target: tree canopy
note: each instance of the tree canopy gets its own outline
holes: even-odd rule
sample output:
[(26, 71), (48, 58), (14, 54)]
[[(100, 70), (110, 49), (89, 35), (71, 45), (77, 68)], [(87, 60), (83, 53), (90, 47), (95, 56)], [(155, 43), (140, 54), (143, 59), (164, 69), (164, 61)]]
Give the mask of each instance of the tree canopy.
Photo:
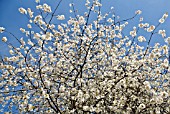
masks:
[[(1, 111), (7, 113), (48, 113), (71, 114), (96, 114), (101, 113), (105, 114), (109, 113), (114, 114), (161, 114), (165, 114), (170, 113), (170, 87), (169, 83), (170, 79), (170, 37), (166, 37), (166, 31), (159, 28), (165, 21), (168, 16), (168, 13), (163, 14), (155, 25), (150, 24), (144, 21), (142, 17), (139, 19), (139, 23), (128, 32), (126, 28), (129, 24), (129, 22), (135, 20), (142, 12), (141, 10), (137, 10), (131, 18), (119, 20), (112, 7), (108, 13), (102, 13), (101, 6), (102, 8), (101, 0), (85, 0), (86, 11), (83, 15), (79, 15), (75, 7), (74, 3), (70, 3), (70, 12), (75, 15), (67, 20), (63, 14), (59, 15), (56, 15), (57, 10), (62, 0), (59, 1), (55, 8), (53, 8), (43, 1), (35, 0), (36, 4), (36, 11), (34, 11), (30, 8), (19, 8), (19, 12), (28, 18), (27, 28), (20, 28), (20, 30), (23, 34), (23, 38), (19, 38), (12, 33), (6, 30), (8, 29), (0, 26), (0, 33), (8, 33), (20, 44), (17, 46), (9, 42), (7, 37), (2, 37), (2, 41), (9, 47), (10, 56), (3, 56), (0, 61), (0, 95)], [(156, 42), (154, 46), (150, 45), (152, 38), (156, 35), (161, 35), (165, 42), (164, 46)], [(90, 20), (91, 14), (97, 17)], [(142, 31), (150, 35), (141, 34)], [(65, 20), (65, 23), (60, 23), (61, 20)]]

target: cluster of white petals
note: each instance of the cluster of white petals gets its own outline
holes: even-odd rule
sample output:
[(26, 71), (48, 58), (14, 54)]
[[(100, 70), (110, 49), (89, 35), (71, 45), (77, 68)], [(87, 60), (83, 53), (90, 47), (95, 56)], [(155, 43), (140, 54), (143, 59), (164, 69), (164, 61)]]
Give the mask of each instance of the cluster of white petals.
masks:
[(29, 8), (28, 7), (27, 11), (31, 19), (32, 17), (33, 19), (33, 13), (35, 12), (31, 12), (33, 11)]
[(139, 36), (138, 39), (139, 42), (145, 42), (146, 40), (144, 36)]
[(20, 13), (25, 14), (27, 14), (27, 10), (21, 7), (21, 8), (18, 9)]
[(57, 16), (56, 16), (58, 20), (64, 20), (65, 18), (65, 16), (63, 15), (59, 15)]
[(136, 27), (133, 27), (133, 31), (130, 31), (130, 35), (133, 37), (135, 37), (137, 35), (136, 32)]
[(165, 39), (166, 42), (169, 46), (170, 44), (170, 37), (169, 37)]
[(137, 10), (135, 13), (135, 14), (139, 15), (143, 12), (141, 10)]
[(46, 12), (51, 13), (52, 11), (51, 10), (51, 6), (50, 6), (45, 3), (44, 2), (43, 7), (44, 12)]
[(35, 0), (36, 3), (40, 3), (40, 0)]
[(167, 12), (161, 17), (163, 18), (159, 19), (159, 23), (164, 23), (167, 17), (168, 17), (168, 13)]
[(0, 33), (3, 33), (5, 29), (4, 27), (0, 27)]
[(148, 32), (152, 32), (155, 28), (155, 27), (156, 26), (152, 25), (148, 28), (147, 29)]
[(161, 38), (165, 38), (166, 36), (166, 31), (164, 30), (159, 30), (158, 33), (159, 34), (163, 37)]
[(3, 42), (7, 42), (7, 38), (6, 37), (2, 37), (2, 40)]

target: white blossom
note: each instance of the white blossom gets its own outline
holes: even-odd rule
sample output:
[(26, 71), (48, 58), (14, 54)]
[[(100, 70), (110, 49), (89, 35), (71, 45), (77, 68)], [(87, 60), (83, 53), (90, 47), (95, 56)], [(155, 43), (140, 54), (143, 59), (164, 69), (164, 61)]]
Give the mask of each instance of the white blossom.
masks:
[(162, 18), (160, 19), (159, 20), (160, 23), (164, 23), (165, 21), (166, 20)]
[(166, 33), (165, 30), (160, 30), (159, 29), (158, 34), (162, 35), (163, 39), (164, 38), (166, 37)]
[(170, 37), (169, 37), (165, 39), (165, 41), (169, 46), (170, 44)]
[(65, 16), (63, 15), (58, 15), (57, 18), (59, 20), (64, 20), (65, 18)]
[(147, 30), (149, 32), (153, 32), (151, 31), (155, 30), (155, 26), (153, 25), (151, 25)]
[(139, 36), (138, 39), (139, 42), (145, 42), (146, 40), (144, 36)]
[(3, 33), (5, 29), (4, 27), (0, 27), (0, 33)]
[(19, 7), (19, 12), (23, 14), (27, 14), (27, 10), (21, 7), (20, 9)]
[(139, 15), (143, 12), (141, 10), (138, 10), (134, 13)]
[(167, 12), (161, 17), (163, 18), (159, 19), (159, 23), (164, 23), (167, 17), (168, 17), (168, 13)]
[(40, 3), (40, 0), (35, 0), (36, 3)]
[(33, 111), (34, 107), (32, 104), (28, 104), (28, 109), (29, 111)]
[(27, 27), (30, 29), (33, 27), (29, 24), (27, 24)]
[(140, 109), (138, 110), (144, 109), (146, 107), (145, 104), (140, 104), (138, 108)]
[(3, 42), (7, 42), (7, 38), (6, 37), (2, 37), (2, 40)]
[(50, 6), (45, 3), (44, 2), (43, 7), (44, 12), (52, 13), (50, 12), (52, 12), (51, 7), (52, 6)]
[(83, 110), (86, 111), (87, 111), (91, 108), (88, 106), (83, 106)]

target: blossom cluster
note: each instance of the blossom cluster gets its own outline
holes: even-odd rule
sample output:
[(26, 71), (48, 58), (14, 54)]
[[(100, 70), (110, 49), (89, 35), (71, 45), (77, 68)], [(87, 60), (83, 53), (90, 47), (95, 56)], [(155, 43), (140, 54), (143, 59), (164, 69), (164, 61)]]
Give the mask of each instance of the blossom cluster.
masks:
[[(152, 25), (140, 19), (140, 23), (129, 32), (125, 32), (125, 29), (131, 19), (116, 21), (114, 12), (103, 14), (102, 11), (98, 11), (102, 6), (99, 0), (93, 0), (93, 2), (87, 0), (85, 5), (88, 11), (83, 15), (77, 15), (71, 18), (65, 23), (57, 24), (46, 21), (43, 14), (49, 14), (54, 23), (65, 19), (66, 20), (64, 15), (54, 15), (57, 13), (51, 10), (51, 6), (47, 5), (46, 3), (42, 4), (39, 0), (36, 0), (37, 4), (36, 8), (40, 13), (33, 12), (30, 8), (27, 9), (19, 8), (20, 14), (29, 15), (29, 18), (27, 28), (20, 28), (20, 31), (24, 34), (22, 38), (16, 38), (20, 46), (15, 46), (8, 41), (6, 37), (2, 37), (2, 41), (8, 44), (10, 56), (4, 56), (0, 62), (0, 69), (1, 74), (0, 79), (0, 94), (2, 107), (12, 113), (14, 108), (20, 113), (61, 113), (71, 114), (78, 113), (82, 114), (87, 113), (92, 114), (97, 113), (136, 114), (165, 114), (170, 112), (170, 66), (169, 68), (170, 55), (169, 51), (170, 37), (166, 38), (166, 34), (165, 30), (158, 30), (158, 26)], [(155, 34), (161, 34), (165, 39), (168, 44), (162, 45), (156, 42), (152, 47), (150, 43)], [(90, 22), (90, 14), (97, 14), (97, 18)], [(145, 35), (141, 35), (139, 31), (143, 29), (149, 34), (149, 37)], [(142, 13), (140, 10), (136, 10), (134, 18)], [(165, 20), (169, 16), (166, 12), (161, 19)], [(5, 32), (5, 28), (0, 27), (0, 31), (1, 33)], [(70, 7), (74, 7), (74, 3), (71, 3)], [(36, 25), (39, 29), (34, 31)], [(163, 24), (162, 20), (158, 22)], [(142, 45), (147, 42), (147, 45)], [(7, 111), (2, 109), (2, 112)]]

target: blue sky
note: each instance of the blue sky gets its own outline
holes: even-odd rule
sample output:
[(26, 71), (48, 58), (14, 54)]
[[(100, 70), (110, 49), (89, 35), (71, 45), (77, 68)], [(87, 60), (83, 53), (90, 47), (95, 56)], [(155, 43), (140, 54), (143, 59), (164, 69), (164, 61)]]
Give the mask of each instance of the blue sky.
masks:
[[(102, 6), (102, 11), (104, 12), (108, 12), (112, 6), (115, 8), (115, 13), (120, 16), (120, 19), (125, 19), (134, 15), (134, 12), (139, 9), (143, 11), (141, 16), (143, 16), (145, 22), (149, 22), (151, 24), (157, 24), (159, 19), (160, 19), (165, 12), (169, 12), (170, 14), (170, 6), (169, 8), (170, 1), (168, 0), (102, 0), (103, 8)], [(35, 4), (34, 0), (0, 0), (0, 26), (7, 28), (5, 29), (15, 34), (16, 36), (21, 37), (22, 34), (19, 30), (20, 27), (24, 27), (23, 28), (27, 25), (27, 21), (26, 17), (18, 12), (18, 8), (20, 7), (29, 8), (27, 7), (34, 8), (36, 4)], [(68, 16), (69, 8), (69, 3), (72, 1), (75, 3), (76, 7), (79, 11), (81, 13), (86, 10), (85, 9), (84, 4), (85, 0), (64, 0), (63, 1), (57, 12), (57, 14), (62, 14), (66, 15), (66, 18)], [(170, 33), (170, 17), (169, 17), (164, 24), (160, 26), (160, 29), (165, 29), (167, 32), (167, 37)], [(8, 55), (7, 52), (8, 49), (6, 45), (0, 40), (0, 50), (0, 55)], [(53, 6), (57, 5), (58, 0), (40, 0), (44, 2), (44, 1)], [(17, 42), (10, 36), (6, 34), (0, 34), (0, 39), (3, 37), (3, 36), (7, 36), (9, 41), (14, 44)], [(154, 38), (156, 39), (152, 42), (161, 42), (164, 41), (160, 38)]]

